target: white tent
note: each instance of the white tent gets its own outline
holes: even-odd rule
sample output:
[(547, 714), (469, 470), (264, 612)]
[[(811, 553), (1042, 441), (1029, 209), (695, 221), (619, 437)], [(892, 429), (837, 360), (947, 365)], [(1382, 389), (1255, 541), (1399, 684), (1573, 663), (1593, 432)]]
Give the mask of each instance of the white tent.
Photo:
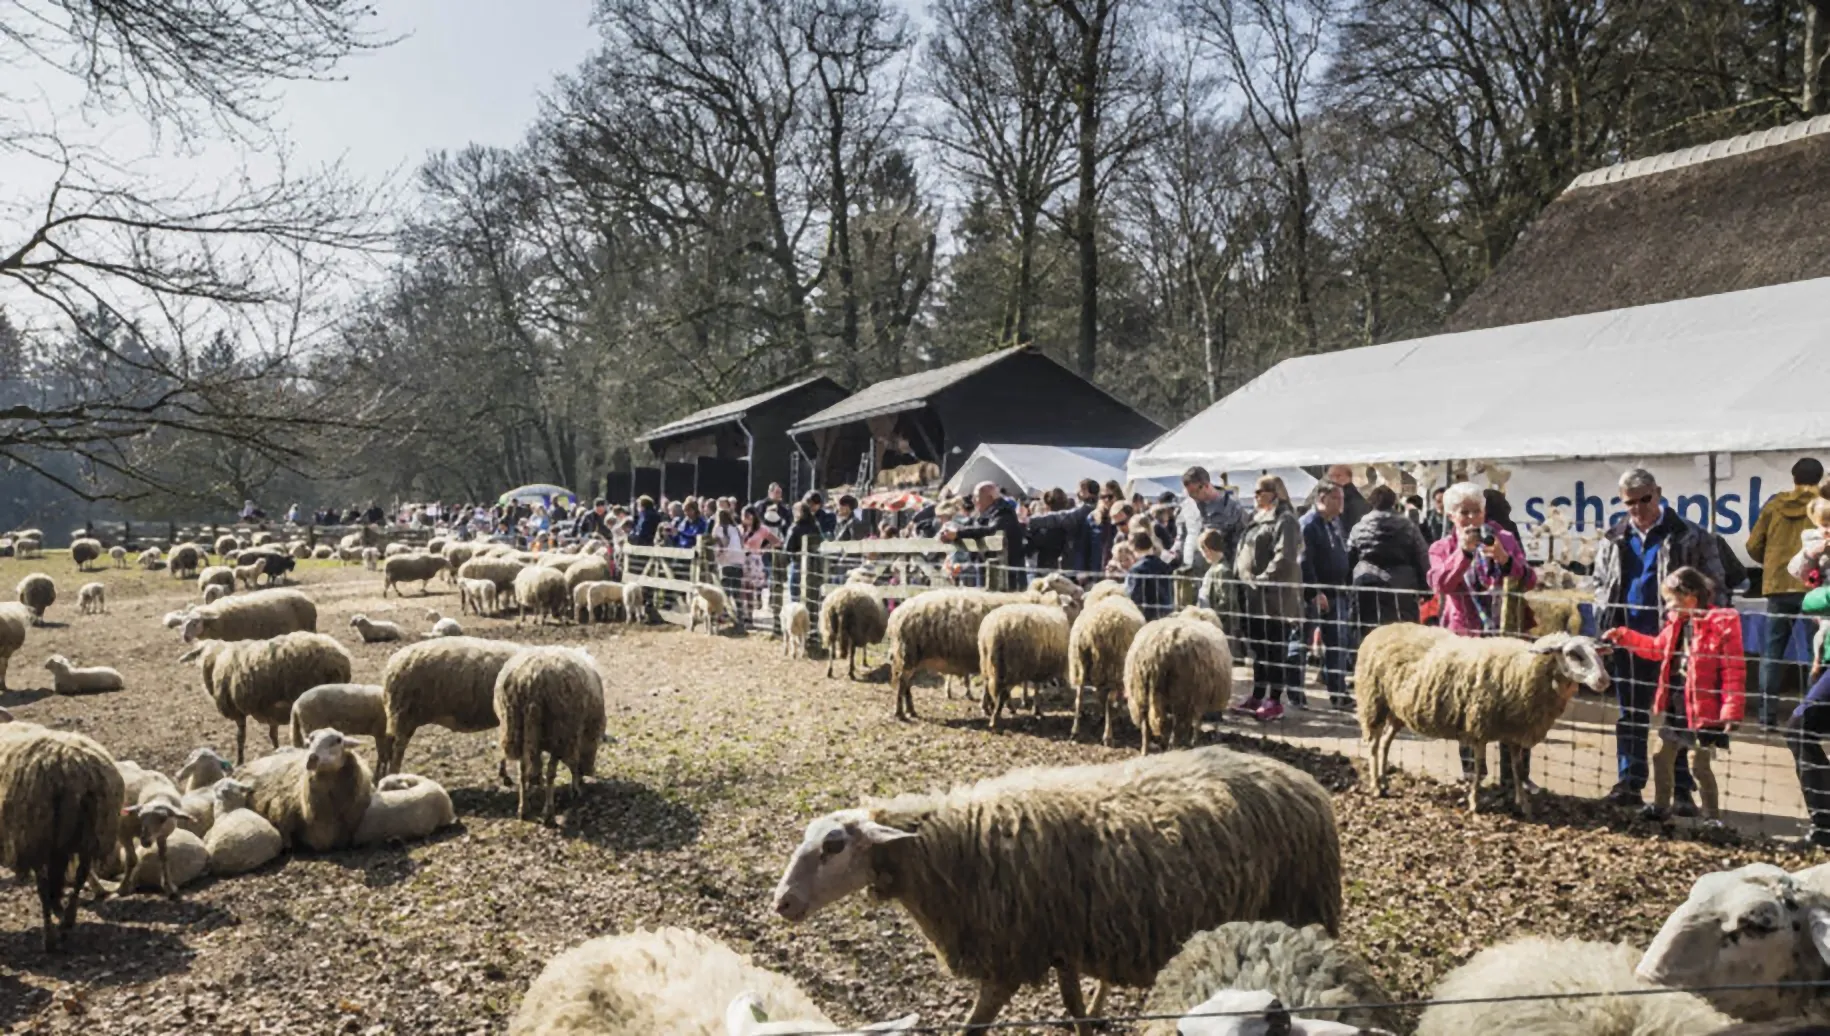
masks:
[[(1015, 444), (982, 444), (965, 460), (944, 488), (959, 494), (981, 481), (990, 481), (1028, 496), (1038, 496), (1049, 488), (1059, 487), (1072, 494), (1080, 478), (1091, 478), (1100, 482), (1115, 481), (1152, 499), (1166, 491), (1181, 496), (1180, 469), (1163, 477), (1138, 479), (1126, 474), (1131, 451), (1121, 448), (1069, 447)], [(1315, 478), (1297, 467), (1269, 472), (1282, 476), (1291, 495), (1299, 500), (1313, 488)], [(1261, 472), (1235, 472), (1235, 482), (1244, 477), (1247, 482)]]
[(1286, 360), (1132, 455), (1127, 468), (1133, 478), (1169, 478), (1193, 463), (1226, 473), (1304, 465), (1469, 459), (1597, 458), (1830, 448), (1830, 406), (1824, 405), (1823, 378), (1830, 355), (1830, 279), (1817, 279), (1665, 303), (1413, 340)]

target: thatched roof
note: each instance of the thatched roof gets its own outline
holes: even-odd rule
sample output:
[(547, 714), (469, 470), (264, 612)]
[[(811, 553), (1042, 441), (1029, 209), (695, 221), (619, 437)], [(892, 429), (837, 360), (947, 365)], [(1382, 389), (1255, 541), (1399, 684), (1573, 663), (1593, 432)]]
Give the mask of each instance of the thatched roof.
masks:
[(1577, 178), (1535, 221), (1494, 272), (1447, 322), (1446, 331), (1465, 331), (1655, 303), (1830, 276), (1830, 116), (1597, 170)]

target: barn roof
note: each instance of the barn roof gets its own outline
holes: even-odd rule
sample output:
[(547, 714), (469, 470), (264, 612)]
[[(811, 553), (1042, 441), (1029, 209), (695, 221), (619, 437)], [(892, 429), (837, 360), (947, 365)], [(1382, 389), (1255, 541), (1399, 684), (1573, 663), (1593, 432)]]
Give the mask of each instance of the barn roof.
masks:
[(932, 396), (1032, 347), (1020, 345), (933, 369), (875, 383), (827, 408), (805, 418), (789, 430), (793, 434), (923, 407)]
[(743, 418), (749, 411), (820, 382), (828, 382), (836, 389), (841, 387), (823, 374), (798, 381), (736, 400), (706, 408), (669, 423), (650, 430), (637, 437), (637, 441), (648, 442), (682, 436)]

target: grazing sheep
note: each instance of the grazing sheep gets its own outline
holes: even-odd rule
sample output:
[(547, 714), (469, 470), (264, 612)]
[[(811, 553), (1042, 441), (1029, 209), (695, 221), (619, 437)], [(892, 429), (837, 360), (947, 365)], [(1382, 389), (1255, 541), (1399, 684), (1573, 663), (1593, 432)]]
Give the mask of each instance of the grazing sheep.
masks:
[(623, 584), (610, 580), (580, 582), (571, 590), (576, 621), (582, 623), (614, 619), (623, 602)]
[(735, 623), (734, 612), (728, 597), (722, 587), (707, 583), (700, 583), (695, 585), (690, 602), (688, 632), (692, 631), (698, 622), (703, 621), (708, 635), (715, 634), (719, 622)]
[(979, 669), (985, 685), (985, 700), (989, 713), (989, 728), (994, 730), (1014, 686), (1020, 683), (1029, 685), (1036, 715), (1040, 716), (1040, 696), (1034, 684), (1065, 679), (1068, 667), (1069, 620), (1059, 604), (1014, 604), (994, 610), (982, 621), (978, 631)]
[[(1284, 1004), (1306, 1008), (1388, 1002), (1390, 998), (1375, 979), (1364, 961), (1335, 942), (1319, 925), (1296, 928), (1275, 922), (1231, 922), (1193, 936), (1159, 973), (1141, 1013), (1149, 1016), (1194, 1012), (1219, 991), (1266, 991)], [(1308, 1015), (1361, 1027), (1375, 1027), (1381, 1020), (1374, 1011), (1361, 1009), (1345, 1011), (1307, 1010)], [(1140, 1036), (1177, 1036), (1177, 1022), (1164, 1018), (1143, 1022)]]
[(27, 631), (34, 621), (33, 613), (26, 606), (10, 603), (0, 604), (0, 691), (6, 690), (5, 674), (11, 657), (24, 643)]
[(84, 537), (73, 540), (70, 547), (71, 556), (79, 571), (87, 571), (90, 564), (103, 555), (104, 548), (100, 541), (92, 538)]
[(79, 614), (106, 614), (105, 585), (99, 582), (92, 582), (83, 585), (79, 590)]
[(515, 577), (513, 588), (519, 611), (516, 624), (523, 622), (530, 611), (536, 614), (543, 625), (552, 617), (565, 617), (569, 611), (570, 597), (563, 573), (551, 567), (527, 567)]
[(249, 718), (267, 725), (273, 747), (279, 747), (279, 726), (290, 723), (292, 707), (297, 698), (318, 685), (350, 682), (351, 655), (334, 638), (316, 633), (296, 632), (262, 640), (232, 641), (206, 640), (197, 644), (178, 659), (182, 663), (196, 660), (201, 671), (205, 690), (223, 717), (237, 724), (236, 762), (245, 762), (246, 729)]
[[(527, 820), (530, 788), (545, 783), (542, 823), (552, 823), (555, 778), (558, 765), (564, 761), (572, 776), (571, 800), (576, 803), (582, 793), (584, 778), (593, 774), (597, 749), (605, 730), (605, 708), (602, 681), (590, 656), (580, 650), (560, 647), (535, 647), (522, 650), (503, 665), (493, 688), (493, 710), (501, 722), (500, 746), (504, 768), (510, 759), (519, 762), (518, 819)], [(543, 753), (548, 757), (543, 779), (541, 767)]]
[[(1605, 692), (1610, 680), (1593, 640), (1557, 632), (1530, 642), (1507, 638), (1464, 638), (1444, 629), (1401, 623), (1377, 628), (1365, 636), (1356, 665), (1356, 694), (1361, 730), (1370, 750), (1373, 793), (1384, 795), (1390, 747), (1399, 732), (1407, 728), (1425, 736), (1457, 740), (1473, 748), (1476, 759), (1483, 758), (1486, 744), (1498, 742), (1511, 752), (1515, 772), (1522, 771), (1525, 754), (1546, 736), (1581, 685)], [(1515, 801), (1521, 815), (1529, 816), (1530, 806), (1524, 781), (1515, 781)], [(1478, 769), (1467, 795), (1470, 813), (1477, 811)]]
[(1224, 709), (1231, 700), (1233, 663), (1228, 642), (1212, 612), (1192, 615), (1185, 613), (1147, 623), (1137, 632), (1125, 659), (1125, 685), (1129, 715), (1140, 732), (1140, 752), (1148, 754), (1152, 734), (1161, 734), (1166, 747), (1193, 745), (1203, 714)]
[(95, 868), (115, 855), (124, 797), (124, 783), (111, 755), (93, 740), (72, 732), (53, 730), (32, 723), (10, 722), (0, 726), (0, 863), (22, 878), (36, 881), (43, 926), (43, 950), (51, 953), (75, 923), (78, 893), (93, 877)]
[(264, 639), (294, 632), (315, 632), (317, 612), (315, 604), (300, 591), (293, 589), (270, 589), (255, 592), (189, 610), (180, 628), (183, 640), (188, 643), (201, 639), (232, 641)]
[(41, 625), (46, 611), (56, 602), (56, 586), (51, 577), (42, 573), (31, 573), (21, 579), (16, 588), (18, 602), (31, 611), (33, 625)]
[(88, 694), (122, 690), (124, 683), (118, 670), (107, 667), (74, 667), (65, 656), (53, 655), (46, 660), (44, 667), (53, 674), (53, 692), (62, 695)]
[(421, 596), (427, 595), (430, 580), (446, 570), (448, 563), (442, 555), (430, 554), (411, 554), (403, 553), (388, 557), (383, 564), (384, 582), (383, 593), (384, 599), (391, 588), (398, 596), (401, 592), (398, 584), (413, 582), (421, 583)]
[(868, 590), (848, 583), (837, 588), (821, 602), (819, 621), (820, 636), (828, 656), (827, 677), (831, 679), (833, 662), (840, 656), (846, 657), (848, 679), (856, 680), (856, 658), (859, 653), (865, 653), (868, 665), (868, 646), (883, 641), (888, 628), (889, 616), (881, 600)]
[(352, 750), (360, 745), (332, 727), (311, 732), (306, 748), (285, 748), (249, 763), (240, 772), (237, 778), (253, 786), (249, 806), (273, 825), (280, 835), (284, 849), (300, 846), (317, 853), (350, 846), (372, 797), (372, 780), (369, 768)]
[(445, 536), (434, 536), (429, 539), (424, 549), (428, 553), (442, 554), (449, 541)]
[(136, 562), (141, 569), (148, 570), (155, 570), (162, 566), (165, 562), (163, 551), (157, 546), (149, 547), (138, 555)]
[(109, 549), (108, 553), (112, 563), (112, 567), (119, 569), (123, 569), (127, 567), (127, 552), (125, 548), (117, 545)]
[(254, 870), (280, 855), (284, 847), (282, 836), (269, 820), (247, 807), (252, 800), (252, 786), (244, 782), (230, 779), (221, 781), (213, 786), (215, 820), (204, 837), (211, 873), (229, 877)]
[(214, 604), (231, 594), (229, 588), (219, 584), (213, 584), (204, 588), (203, 595), (203, 604), (208, 605)]
[(292, 704), (290, 721), (291, 745), (303, 748), (311, 731), (329, 727), (357, 737), (371, 737), (379, 744), (387, 737), (387, 716), (381, 685), (333, 683), (315, 686), (300, 695)]
[(403, 639), (401, 628), (395, 623), (370, 619), (365, 615), (360, 613), (352, 616), (350, 626), (356, 629), (364, 643), (396, 642)]
[(466, 632), (457, 620), (447, 617), (442, 617), (435, 621), (429, 632), (421, 635), (421, 639), (463, 636)]
[(315, 560), (329, 560), (336, 557), (336, 549), (328, 545), (320, 544), (311, 549), (311, 558)]
[(1111, 747), (1114, 718), (1124, 686), (1125, 662), (1134, 639), (1146, 620), (1142, 613), (1128, 597), (1107, 595), (1088, 605), (1073, 625), (1069, 638), (1069, 682), (1075, 689), (1074, 721), (1069, 736), (1078, 739), (1082, 717), (1083, 696), (1088, 686), (1094, 690), (1098, 706), (1104, 717), (1102, 744)]
[(914, 718), (912, 683), (918, 671), (927, 670), (947, 676), (971, 677), (979, 671), (978, 628), (984, 618), (997, 608), (1014, 603), (1039, 603), (1040, 595), (1000, 593), (963, 589), (927, 591), (900, 605), (890, 617), (887, 626), (891, 658), (891, 682), (896, 692), (897, 718)]
[[(778, 618), (783, 638), (783, 651), (786, 658), (805, 658), (807, 654), (807, 638), (810, 631), (810, 615), (806, 606), (798, 601), (786, 600), (781, 609)], [(829, 655), (829, 670), (831, 660)]]
[(515, 604), (515, 582), (518, 575), (528, 566), (518, 561), (501, 557), (479, 557), (473, 558), (460, 567), (458, 574), (461, 578), (486, 579), (495, 584), (497, 593), (497, 606), (504, 609)]
[(857, 890), (902, 903), (952, 975), (977, 981), (978, 995), (967, 1024), (989, 1024), (1020, 986), (1043, 982), (1054, 968), (1068, 1013), (1085, 1017), (1078, 979), (1087, 974), (1107, 985), (1148, 987), (1191, 935), (1233, 920), (1274, 920), (1339, 929), (1342, 861), (1330, 796), (1310, 775), (1268, 758), (1210, 747), (1101, 765), (1020, 770), (944, 793), (904, 795), (816, 819), (791, 858), (775, 894), (776, 911), (795, 923)]
[[(1463, 1036), (1485, 1032), (1539, 1036), (1568, 1033), (1586, 1036), (1703, 1036), (1735, 1022), (1697, 995), (1675, 992), (1666, 994), (1527, 999), (1498, 1003), (1450, 1003), (1433, 1005), (1423, 1012), (1417, 1030), (1418, 1036)], [(1553, 993), (1604, 993), (1658, 988), (1634, 972), (1642, 953), (1628, 945), (1533, 936), (1483, 950), (1439, 980), (1430, 999), (1445, 1000), (1516, 997)]]
[(168, 570), (174, 578), (186, 578), (196, 575), (205, 560), (203, 549), (197, 544), (188, 542), (173, 547), (168, 560)]
[(368, 807), (354, 837), (353, 844), (359, 847), (396, 841), (417, 840), (456, 822), (455, 812), (447, 791), (434, 781), (413, 774), (395, 774), (381, 778), (376, 784)]
[(200, 595), (212, 585), (218, 585), (223, 587), (232, 594), (236, 587), (236, 573), (234, 569), (226, 566), (210, 566), (203, 569), (197, 577), (197, 585)]
[(213, 553), (219, 557), (224, 557), (231, 553), (242, 549), (243, 545), (235, 535), (225, 534), (218, 537), (213, 543)]
[(585, 555), (579, 557), (564, 568), (566, 582), (569, 593), (574, 592), (579, 585), (588, 582), (608, 582), (612, 578), (608, 562), (604, 557), (597, 555)]
[[(711, 937), (685, 929), (663, 928), (596, 938), (569, 949), (550, 960), (531, 985), (508, 1029), (509, 1036), (758, 1036), (776, 1033), (817, 1033), (838, 1031), (809, 997), (789, 977), (757, 966)], [(915, 1024), (915, 1016), (851, 1031), (899, 1031)], [(796, 1021), (758, 1023), (757, 1014)]]
[[(382, 685), (387, 718), (387, 735), (377, 746), (378, 767), (384, 773), (401, 773), (407, 745), (419, 726), (438, 725), (462, 734), (494, 729), (500, 723), (494, 708), (494, 688), (503, 665), (521, 649), (516, 644), (463, 636), (444, 637), (412, 644), (395, 652), (386, 663)], [(498, 772), (506, 781), (506, 765), (500, 765)]]

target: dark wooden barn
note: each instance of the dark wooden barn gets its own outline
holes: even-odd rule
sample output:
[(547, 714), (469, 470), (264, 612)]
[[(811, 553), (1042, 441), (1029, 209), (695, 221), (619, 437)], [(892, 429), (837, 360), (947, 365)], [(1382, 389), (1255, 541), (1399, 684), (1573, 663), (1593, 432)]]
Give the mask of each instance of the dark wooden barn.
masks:
[(794, 448), (787, 432), (791, 425), (846, 397), (845, 389), (829, 377), (817, 376), (693, 413), (637, 437), (649, 446), (659, 466), (671, 473), (693, 468), (692, 486), (684, 485), (680, 476), (670, 475), (666, 492), (675, 498), (685, 495), (734, 495), (745, 501), (762, 498), (771, 482), (790, 485)]
[(1032, 346), (1017, 346), (932, 370), (879, 382), (800, 420), (788, 430), (815, 468), (817, 487), (858, 484), (883, 469), (886, 453), (905, 464), (909, 457), (940, 465), (944, 479), (983, 442), (1137, 448), (1163, 434), (1158, 424)]

